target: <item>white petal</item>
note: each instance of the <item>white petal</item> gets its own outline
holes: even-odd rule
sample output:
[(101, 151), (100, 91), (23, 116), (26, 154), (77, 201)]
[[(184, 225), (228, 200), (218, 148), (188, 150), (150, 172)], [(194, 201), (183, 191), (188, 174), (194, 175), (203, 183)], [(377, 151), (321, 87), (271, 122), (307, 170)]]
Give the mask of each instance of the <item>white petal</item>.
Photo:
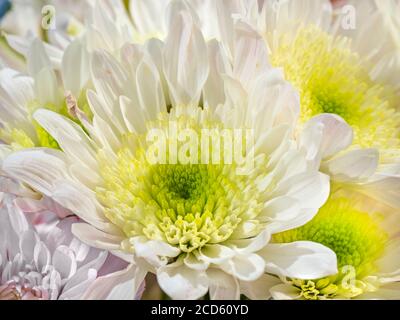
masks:
[(251, 281), (255, 280), (261, 276), (264, 272), (265, 264), (264, 260), (257, 254), (238, 254), (228, 261), (220, 265), (221, 269), (239, 279), (245, 281)]
[(215, 244), (209, 244), (211, 245), (207, 245), (200, 249), (199, 257), (198, 258), (203, 261), (214, 264), (218, 264), (234, 256), (235, 252), (227, 247), (223, 245)]
[(214, 108), (219, 105), (223, 103), (225, 99), (224, 90), (224, 84), (223, 80), (222, 75), (227, 73), (229, 68), (227, 58), (222, 51), (220, 44), (216, 40), (212, 40), (207, 43), (208, 47), (208, 51), (209, 59), (210, 70), (208, 78), (204, 86), (204, 95), (203, 97), (205, 105)]
[(14, 153), (7, 157), (3, 163), (3, 170), (16, 179), (26, 183), (36, 190), (51, 196), (54, 186), (54, 182), (60, 180), (65, 179), (65, 174), (68, 170), (66, 164), (65, 155), (59, 151), (47, 149), (30, 149)]
[(377, 169), (379, 158), (379, 152), (375, 149), (363, 149), (359, 150), (353, 150), (327, 161), (322, 164), (322, 170), (332, 176), (333, 181), (343, 182), (364, 180), (371, 176)]
[(281, 282), (279, 278), (270, 275), (264, 274), (258, 279), (254, 281), (249, 282), (241, 281), (240, 284), (241, 293), (247, 297), (252, 300), (267, 300), (271, 297), (270, 288)]
[(52, 263), (55, 268), (60, 274), (62, 279), (67, 279), (71, 277), (76, 271), (77, 267), (77, 265), (73, 251), (69, 248), (65, 246), (59, 246), (53, 254), (52, 261)]
[(295, 242), (282, 244), (270, 244), (258, 253), (265, 260), (266, 266), (265, 271), (271, 273), (281, 276), (286, 276), (291, 278), (304, 279), (315, 279), (336, 274), (337, 272), (337, 261), (335, 253), (330, 249), (320, 244), (307, 241), (299, 241)]
[(292, 285), (290, 284), (278, 284), (270, 289), (270, 291), (274, 300), (292, 300), (299, 299), (300, 297), (300, 290)]
[(397, 283), (391, 283), (383, 286), (378, 289), (377, 291), (373, 292), (368, 292), (356, 297), (356, 299), (363, 300), (399, 300), (400, 298), (400, 282), (395, 282)]
[(61, 104), (61, 93), (59, 90), (56, 75), (54, 71), (49, 68), (43, 68), (36, 74), (35, 78), (35, 82), (34, 86), (37, 99), (43, 105), (49, 104), (57, 106)]
[(146, 260), (149, 263), (158, 267), (166, 263), (168, 258), (172, 257), (176, 257), (180, 252), (180, 250), (170, 245), (163, 241), (153, 240), (149, 240), (144, 237), (136, 237), (131, 240), (135, 250), (135, 255)]
[(139, 65), (137, 71), (136, 76), (138, 95), (139, 100), (143, 110), (148, 113), (148, 119), (156, 119), (159, 113), (165, 111), (166, 107), (161, 80), (157, 69), (155, 65), (150, 62), (142, 61)]
[(80, 40), (74, 40), (66, 49), (63, 57), (62, 64), (62, 73), (64, 84), (65, 89), (71, 91), (73, 95), (77, 98), (79, 97), (80, 91), (85, 85), (89, 79), (89, 59), (88, 54)]
[(188, 267), (195, 270), (201, 271), (205, 271), (209, 267), (209, 263), (207, 262), (205, 262), (199, 259), (193, 254), (187, 254), (185, 258), (184, 259), (184, 264)]
[(119, 250), (120, 248), (121, 242), (124, 238), (114, 235), (108, 234), (97, 229), (88, 224), (84, 223), (76, 223), (72, 225), (72, 233), (83, 242), (87, 244), (96, 248), (111, 250)]
[(299, 205), (304, 208), (314, 209), (314, 213), (311, 209), (309, 214), (312, 216), (316, 214), (315, 209), (319, 209), (326, 201), (329, 195), (330, 187), (329, 180), (329, 176), (318, 172), (311, 171), (296, 175), (293, 176), (280, 183), (275, 191), (276, 196), (284, 194), (299, 200)]
[(130, 15), (131, 14), (134, 24), (139, 33), (147, 37), (161, 35), (165, 32), (166, 26), (165, 16), (166, 8), (170, 1), (148, 0), (133, 0), (129, 2)]
[[(320, 148), (320, 152), (322, 159), (328, 158), (345, 149), (351, 145), (353, 137), (353, 132), (351, 127), (340, 117), (334, 114), (321, 114), (314, 117), (307, 122), (305, 126), (304, 131), (311, 130), (315, 127), (322, 127), (322, 138)], [(302, 141), (304, 146), (313, 142), (308, 139)]]
[(368, 196), (381, 202), (385, 203), (390, 206), (394, 208), (400, 208), (400, 198), (399, 194), (400, 186), (400, 176), (396, 176), (384, 175), (377, 174), (372, 177), (369, 181), (361, 185), (360, 190)]
[(268, 60), (268, 54), (266, 45), (264, 39), (254, 30), (247, 24), (243, 22), (237, 22), (235, 26), (236, 35), (235, 38), (235, 49), (233, 67), (234, 76), (237, 77), (245, 88), (249, 88), (253, 85), (253, 81), (260, 75), (267, 71), (270, 67)]
[(43, 44), (41, 40), (37, 39), (35, 39), (31, 44), (28, 55), (27, 59), (29, 72), (30, 74), (31, 75), (35, 77), (39, 72), (45, 68), (51, 68), (51, 63), (49, 58), (46, 52)]
[(183, 10), (173, 16), (172, 28), (166, 40), (165, 49), (163, 57), (164, 72), (172, 94), (171, 98), (175, 105), (183, 104), (184, 105), (197, 105), (199, 101), (203, 86), (208, 76), (208, 62), (207, 47), (200, 31), (195, 24), (192, 17), (189, 12)]
[(39, 242), (40, 241), (38, 235), (32, 230), (26, 230), (21, 236), (19, 245), (20, 247), (20, 251), (22, 254), (25, 261), (30, 264), (34, 262), (34, 250), (36, 246)]
[(241, 1), (237, 0), (222, 0), (220, 1), (215, 1), (216, 7), (217, 19), (221, 42), (230, 58), (232, 60), (234, 56), (235, 44), (234, 19), (233, 21), (232, 14), (241, 12)]
[(82, 300), (133, 300), (143, 281), (147, 273), (147, 270), (143, 270), (138, 266), (131, 264), (125, 269), (99, 278), (94, 281), (84, 295), (83, 294)]
[(261, 232), (255, 237), (246, 239), (234, 240), (228, 241), (227, 244), (237, 252), (241, 254), (246, 254), (255, 252), (260, 250), (268, 244), (270, 240), (271, 236), (269, 230), (266, 229)]
[(93, 143), (81, 127), (72, 121), (52, 111), (42, 109), (35, 112), (34, 117), (47, 132), (55, 139), (66, 154), (72, 158), (78, 163), (85, 167), (86, 172), (85, 173), (87, 176), (88, 170), (92, 175), (96, 176), (98, 171), (97, 165), (96, 152)]
[(37, 270), (42, 272), (45, 273), (46, 271), (46, 266), (47, 268), (50, 264), (50, 253), (47, 247), (42, 243), (40, 243), (34, 247), (34, 259)]
[(173, 299), (184, 300), (192, 300), (199, 299), (207, 293), (208, 289), (208, 279), (205, 273), (195, 270), (189, 268), (180, 261), (162, 267), (157, 270), (157, 277), (159, 285), (164, 292)]
[(240, 290), (238, 281), (233, 277), (220, 270), (212, 268), (207, 271), (207, 275), (210, 281), (209, 288), (210, 300), (240, 300)]

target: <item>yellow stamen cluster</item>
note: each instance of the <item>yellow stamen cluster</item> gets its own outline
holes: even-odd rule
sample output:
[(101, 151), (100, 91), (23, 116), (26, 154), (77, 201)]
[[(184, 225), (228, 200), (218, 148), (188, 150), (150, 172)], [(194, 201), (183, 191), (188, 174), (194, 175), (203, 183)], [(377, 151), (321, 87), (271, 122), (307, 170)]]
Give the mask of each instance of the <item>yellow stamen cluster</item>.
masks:
[[(136, 146), (135, 152), (127, 145), (118, 152), (116, 161), (112, 162), (103, 154), (99, 153), (99, 161), (104, 182), (102, 186), (97, 189), (97, 197), (106, 208), (106, 215), (108, 219), (123, 230), (128, 239), (137, 236), (144, 236), (150, 240), (161, 240), (180, 249), (181, 253), (189, 253), (201, 249), (204, 245), (220, 243), (233, 238), (240, 238), (244, 229), (243, 224), (250, 223), (253, 227), (250, 236), (260, 231), (262, 227), (256, 218), (260, 211), (254, 178), (250, 175), (236, 175), (236, 164), (225, 164), (222, 159), (221, 164), (151, 164), (146, 157), (146, 151), (148, 147), (143, 136), (132, 136), (126, 140), (131, 140), (130, 146)], [(196, 132), (200, 127), (191, 117), (183, 116), (177, 121), (185, 127), (190, 123)], [(161, 121), (159, 125), (162, 130), (168, 131), (168, 124)]]
[[(293, 280), (293, 284), (303, 292), (304, 298), (311, 297), (325, 297), (338, 293), (351, 296), (356, 295), (361, 293), (358, 286), (348, 285), (347, 280), (361, 280), (365, 277), (372, 274), (376, 271), (376, 262), (383, 254), (387, 239), (387, 235), (380, 225), (380, 214), (375, 214), (371, 215), (356, 208), (350, 200), (345, 198), (339, 198), (335, 199), (329, 199), (327, 203), (323, 206), (313, 220), (301, 227), (274, 235), (275, 242), (283, 243), (304, 240), (318, 242), (332, 249), (337, 255), (339, 274), (331, 277), (314, 281)], [(354, 279), (347, 279), (352, 272), (354, 272)], [(329, 286), (333, 284), (336, 286)]]
[(322, 113), (333, 113), (342, 117), (352, 126), (355, 135), (354, 144), (366, 147), (379, 147), (391, 157), (396, 156), (400, 146), (400, 115), (392, 108), (384, 97), (384, 88), (373, 84), (363, 66), (360, 56), (351, 51), (348, 39), (332, 36), (312, 25), (306, 28), (301, 28), (295, 36), (289, 35), (281, 35), (276, 43), (280, 43), (272, 51), (272, 64), (278, 67), (283, 67), (287, 78), (296, 86), (300, 93), (301, 99), (301, 120), (306, 121), (313, 116)]

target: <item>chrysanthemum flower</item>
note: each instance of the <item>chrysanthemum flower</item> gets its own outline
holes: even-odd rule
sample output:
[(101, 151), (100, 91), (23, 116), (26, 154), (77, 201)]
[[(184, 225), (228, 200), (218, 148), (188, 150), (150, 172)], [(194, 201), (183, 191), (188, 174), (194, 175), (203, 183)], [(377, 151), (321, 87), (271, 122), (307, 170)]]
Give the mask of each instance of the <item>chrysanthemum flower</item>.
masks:
[(400, 299), (400, 266), (398, 258), (399, 233), (399, 220), (398, 213), (390, 214), (393, 209), (381, 207), (375, 202), (367, 201), (365, 197), (348, 191), (344, 193), (337, 192), (332, 194), (330, 198), (313, 220), (302, 227), (275, 235), (274, 240), (278, 242), (305, 241), (313, 241), (318, 242), (332, 249), (337, 255), (339, 273), (325, 278), (302, 280), (285, 278), (283, 284), (275, 286), (270, 289), (274, 299), (343, 299), (347, 298), (368, 299)]
[(47, 300), (80, 299), (97, 277), (99, 272), (107, 257), (108, 253), (90, 247), (76, 239), (70, 231), (72, 223), (76, 222), (77, 218), (67, 218), (60, 222), (47, 233), (40, 232), (28, 222), (23, 213), (15, 204), (13, 196), (3, 194), (0, 200), (0, 300)]
[[(315, 241), (332, 249), (337, 255), (339, 272), (328, 277), (315, 279), (305, 279), (282, 278), (283, 283), (277, 283), (269, 289), (275, 299), (343, 299), (347, 298), (366, 299), (398, 299), (400, 295), (400, 262), (398, 258), (399, 232), (399, 224), (400, 218), (398, 209), (385, 204), (395, 202), (399, 197), (399, 188), (391, 189), (390, 182), (381, 179), (379, 187), (368, 182), (376, 173), (378, 161), (378, 152), (372, 149), (347, 150), (352, 141), (352, 130), (341, 118), (331, 115), (321, 115), (312, 119), (307, 123), (301, 139), (301, 146), (306, 149), (310, 160), (331, 176), (332, 191), (328, 200), (313, 219), (303, 226), (274, 235), (273, 240), (279, 243), (303, 240)], [(374, 200), (368, 195), (374, 193)]]
[[(262, 40), (248, 28), (237, 34), (234, 69), (223, 78), (213, 78), (221, 64), (213, 59), (221, 56), (215, 43), (207, 46), (195, 20), (185, 7), (174, 4), (171, 13), (172, 21), (166, 43), (159, 49), (171, 104), (167, 104), (159, 71), (146, 47), (125, 45), (119, 59), (104, 51), (95, 52), (92, 58), (91, 69), (95, 91), (89, 91), (87, 97), (93, 116), (92, 125), (85, 123), (85, 129), (63, 116), (48, 110), (38, 110), (33, 117), (55, 140), (63, 152), (52, 149), (31, 149), (12, 154), (4, 160), (3, 168), (6, 172), (75, 213), (87, 223), (73, 225), (73, 233), (83, 241), (95, 247), (106, 249), (132, 263), (127, 269), (101, 283), (103, 288), (117, 286), (134, 294), (147, 272), (155, 273), (162, 289), (172, 298), (198, 299), (209, 291), (211, 298), (239, 298), (240, 292), (253, 292), (250, 283), (268, 272), (287, 277), (303, 279), (324, 277), (336, 272), (336, 258), (331, 250), (314, 242), (298, 241), (288, 244), (270, 244), (271, 235), (298, 227), (310, 221), (328, 197), (329, 179), (309, 164), (303, 151), (298, 149), (293, 137), (293, 127), (298, 111), (298, 96), (283, 79), (281, 72), (269, 68)], [(247, 157), (251, 154), (253, 159), (243, 172), (243, 163), (229, 161), (224, 156), (215, 162), (202, 162), (207, 153), (215, 154), (221, 150), (212, 144), (202, 148), (179, 141), (175, 150), (174, 124), (179, 131), (185, 129), (199, 137), (203, 137), (203, 129), (213, 130), (216, 137), (224, 130), (251, 131), (255, 141), (239, 140)], [(166, 163), (149, 161), (148, 155), (153, 154), (154, 132), (161, 137)], [(85, 297), (96, 298), (100, 293), (93, 290)], [(223, 104), (215, 105), (210, 102), (221, 99), (222, 90)], [(225, 148), (222, 155), (233, 149)], [(209, 84), (218, 83), (220, 87)]]
[[(399, 157), (400, 139), (400, 115), (393, 107), (390, 102), (391, 88), (374, 81), (387, 73), (382, 62), (374, 65), (368, 59), (372, 53), (379, 53), (373, 47), (370, 52), (355, 51), (352, 46), (351, 39), (338, 34), (337, 30), (342, 28), (341, 20), (333, 22), (332, 6), (329, 1), (295, 0), (282, 1), (264, 0), (258, 8), (256, 1), (250, 1), (247, 5), (243, 4), (248, 10), (242, 10), (242, 18), (248, 20), (263, 36), (269, 48), (271, 63), (276, 67), (284, 68), (286, 78), (299, 90), (301, 103), (301, 112), (300, 119), (303, 123), (316, 115), (323, 113), (332, 113), (340, 116), (353, 127), (354, 135), (354, 145), (370, 148), (379, 148), (382, 162), (393, 162)], [(220, 20), (226, 20), (227, 13), (220, 13)], [(386, 59), (383, 53), (379, 55), (381, 59)], [(391, 59), (387, 58), (386, 63), (391, 64)], [(363, 39), (371, 40), (363, 35)]]

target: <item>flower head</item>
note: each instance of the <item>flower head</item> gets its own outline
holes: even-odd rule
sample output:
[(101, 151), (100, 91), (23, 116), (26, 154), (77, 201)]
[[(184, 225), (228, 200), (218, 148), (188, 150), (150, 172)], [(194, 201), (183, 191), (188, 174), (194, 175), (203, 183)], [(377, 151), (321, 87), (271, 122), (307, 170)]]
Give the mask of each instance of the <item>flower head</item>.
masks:
[[(53, 199), (76, 214), (87, 223), (73, 225), (74, 235), (92, 246), (109, 250), (133, 264), (118, 278), (122, 286), (126, 281), (135, 291), (148, 271), (155, 273), (162, 289), (173, 298), (198, 299), (209, 291), (211, 297), (238, 298), (242, 289), (268, 271), (284, 276), (306, 279), (325, 276), (336, 271), (336, 260), (331, 250), (315, 243), (302, 241), (286, 244), (269, 244), (271, 235), (300, 226), (310, 220), (327, 198), (329, 187), (327, 177), (308, 164), (305, 153), (298, 149), (293, 137), (293, 128), (298, 108), (297, 95), (284, 80), (281, 72), (270, 68), (266, 62), (266, 49), (258, 35), (241, 23), (237, 32), (238, 41), (235, 53), (237, 63), (230, 67), (224, 57), (215, 41), (206, 44), (195, 19), (187, 8), (173, 4), (171, 14), (173, 18), (165, 44), (159, 42), (159, 52), (162, 57), (161, 70), (146, 45), (124, 45), (118, 58), (103, 50), (95, 51), (91, 59), (94, 90), (88, 92), (87, 97), (93, 116), (93, 122), (84, 122), (85, 130), (68, 118), (48, 110), (35, 111), (34, 118), (57, 142), (61, 150), (42, 149), (25, 150), (7, 157), (3, 166), (7, 173)], [(230, 133), (235, 139), (225, 139), (232, 144), (217, 144)], [(227, 67), (227, 75), (223, 76), (215, 68)]]
[(283, 283), (274, 285), (269, 289), (275, 299), (343, 299), (348, 298), (367, 299), (398, 298), (397, 282), (399, 278), (399, 265), (394, 247), (398, 244), (398, 190), (391, 187), (399, 183), (397, 175), (390, 178), (379, 172), (378, 161), (378, 151), (374, 149), (347, 149), (351, 144), (352, 130), (340, 117), (329, 115), (320, 115), (312, 119), (307, 123), (300, 139), (300, 146), (308, 150), (309, 159), (331, 178), (331, 193), (328, 200), (313, 219), (303, 226), (274, 235), (274, 241), (285, 242), (305, 240), (318, 242), (332, 249), (337, 256), (338, 272), (327, 277), (306, 280), (302, 279), (282, 278)]
[[(400, 117), (392, 102), (393, 90), (392, 85), (385, 85), (385, 81), (378, 81), (378, 73), (386, 73), (383, 63), (373, 64), (367, 59), (378, 50), (373, 49), (369, 52), (356, 50), (346, 32), (341, 33), (336, 31), (342, 28), (342, 16), (336, 20), (331, 3), (327, 1), (285, 1), (279, 2), (266, 0), (261, 2), (259, 10), (239, 10), (240, 16), (251, 23), (263, 36), (269, 48), (269, 57), (273, 66), (282, 67), (288, 80), (298, 89), (300, 94), (301, 108), (300, 118), (302, 124), (317, 114), (330, 113), (338, 115), (352, 126), (354, 134), (353, 145), (368, 148), (378, 148), (381, 156), (381, 162), (395, 162), (399, 154), (399, 139)], [(393, 59), (384, 55), (388, 60), (384, 62), (392, 65)], [(242, 4), (246, 9), (252, 6)], [(369, 38), (363, 35), (363, 39)]]
[(107, 252), (91, 248), (73, 237), (70, 231), (72, 224), (78, 220), (74, 218), (68, 218), (58, 223), (57, 226), (45, 232), (41, 232), (33, 225), (28, 222), (23, 213), (14, 202), (14, 197), (10, 195), (3, 195), (0, 210), (0, 226), (1, 230), (0, 237), (0, 300), (14, 300), (49, 299), (53, 300), (64, 299), (80, 299), (97, 277), (98, 272), (103, 265), (107, 257)]

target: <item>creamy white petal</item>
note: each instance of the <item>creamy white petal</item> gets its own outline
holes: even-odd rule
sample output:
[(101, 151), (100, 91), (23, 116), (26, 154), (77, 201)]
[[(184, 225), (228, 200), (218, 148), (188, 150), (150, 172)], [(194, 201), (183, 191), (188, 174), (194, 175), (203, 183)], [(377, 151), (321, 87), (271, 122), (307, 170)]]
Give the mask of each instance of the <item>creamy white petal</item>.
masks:
[(89, 171), (91, 176), (98, 177), (98, 167), (95, 149), (91, 140), (79, 125), (68, 119), (52, 111), (42, 109), (35, 112), (34, 117), (45, 130), (56, 140), (63, 151), (70, 157), (85, 168), (85, 174), (87, 175)]
[(28, 184), (35, 189), (51, 197), (55, 182), (66, 178), (67, 168), (65, 155), (59, 151), (47, 149), (30, 149), (18, 152), (12, 154), (3, 161), (3, 170), (12, 177), (13, 177)]
[(211, 300), (240, 300), (240, 289), (238, 281), (233, 277), (218, 269), (211, 268), (207, 271), (207, 275), (210, 281), (209, 288), (209, 294)]
[(59, 89), (55, 72), (49, 68), (43, 68), (36, 74), (34, 87), (36, 96), (39, 102), (43, 105), (50, 104), (56, 106), (61, 105), (61, 93)]
[(87, 244), (96, 248), (110, 250), (116, 250), (120, 249), (121, 243), (123, 239), (122, 237), (113, 234), (109, 234), (99, 230), (86, 223), (76, 223), (72, 225), (72, 233), (79, 239), (83, 242)]
[(64, 84), (65, 89), (71, 91), (73, 95), (77, 98), (79, 97), (80, 91), (86, 84), (89, 79), (89, 57), (83, 43), (79, 40), (75, 40), (65, 50), (62, 62), (62, 73)]
[(320, 154), (323, 159), (328, 158), (334, 155), (350, 146), (352, 142), (353, 136), (353, 131), (351, 127), (340, 117), (334, 114), (321, 114), (314, 117), (306, 123), (304, 130), (304, 134), (302, 137), (302, 145), (305, 147), (313, 142), (310, 141), (311, 135), (307, 136), (308, 129), (312, 131), (314, 127), (321, 127), (322, 133), (322, 138), (320, 148)]
[(166, 29), (165, 12), (168, 5), (170, 1), (146, 0), (133, 0), (129, 2), (130, 15), (131, 14), (135, 27), (140, 34), (146, 37), (149, 36), (161, 36), (165, 33)]
[(300, 292), (297, 288), (290, 284), (279, 284), (275, 286), (273, 286), (270, 290), (271, 294), (274, 300), (294, 300), (300, 298)]
[(180, 250), (162, 241), (154, 240), (148, 240), (144, 237), (136, 237), (130, 240), (133, 244), (135, 249), (135, 254), (136, 256), (144, 259), (151, 264), (158, 267), (163, 265), (167, 263), (167, 257), (175, 257), (180, 254)]
[(265, 274), (258, 279), (254, 281), (247, 282), (243, 281), (240, 282), (240, 287), (242, 295), (243, 293), (247, 297), (252, 300), (266, 300), (270, 299), (271, 295), (270, 291), (271, 287), (281, 283), (281, 280), (277, 277)]
[(150, 61), (143, 60), (138, 66), (136, 77), (137, 88), (139, 101), (141, 105), (142, 109), (147, 115), (148, 119), (153, 119), (157, 118), (158, 114), (166, 110), (166, 103), (164, 97), (162, 85), (160, 77), (157, 69), (155, 65)]
[(142, 269), (138, 266), (131, 264), (125, 269), (99, 278), (94, 281), (83, 296), (81, 300), (134, 300), (137, 292), (139, 290), (140, 286), (144, 280), (147, 271)]
[(306, 241), (299, 241), (295, 242), (282, 244), (270, 244), (257, 253), (264, 258), (266, 265), (265, 269), (267, 272), (282, 276), (301, 279), (315, 279), (336, 274), (337, 272), (337, 262), (335, 253), (327, 247), (317, 243)]
[(157, 279), (161, 289), (173, 299), (184, 300), (193, 300), (198, 299), (207, 294), (209, 283), (206, 273), (195, 270), (189, 268), (183, 264), (179, 260), (176, 262), (162, 267), (157, 270)]
[(215, 40), (210, 40), (212, 41), (207, 42), (210, 71), (209, 72), (208, 78), (204, 86), (203, 93), (203, 97), (205, 105), (209, 107), (214, 108), (219, 105), (223, 103), (225, 99), (224, 90), (224, 83), (222, 75), (227, 73), (229, 69), (227, 58), (222, 50), (221, 46), (222, 45)]
[(336, 157), (323, 163), (322, 170), (332, 176), (333, 180), (341, 182), (361, 181), (366, 179), (372, 175), (377, 169), (379, 158), (378, 150), (374, 149), (362, 149), (360, 150), (355, 150), (349, 151), (342, 155)]
[(207, 262), (211, 264), (218, 264), (223, 262), (231, 258), (235, 255), (235, 252), (231, 249), (226, 246), (217, 244), (211, 244), (205, 246), (199, 250), (199, 256), (198, 258), (203, 261)]
[(255, 280), (261, 276), (264, 272), (265, 264), (264, 260), (257, 254), (237, 254), (236, 256), (220, 265), (221, 269), (230, 274), (234, 276), (238, 279), (244, 281), (251, 281)]
[(207, 79), (209, 70), (208, 62), (207, 47), (201, 32), (195, 24), (194, 19), (188, 11), (182, 10), (175, 16), (166, 41), (163, 59), (164, 72), (171, 92), (171, 98), (175, 105), (197, 105), (199, 101), (203, 86)]
[(235, 25), (235, 43), (234, 41), (235, 49), (233, 63), (233, 73), (238, 80), (242, 83), (244, 87), (248, 88), (253, 85), (253, 81), (270, 68), (267, 49), (264, 39), (254, 30), (247, 24), (243, 22), (237, 22)]
[(43, 44), (41, 40), (37, 39), (35, 39), (31, 44), (28, 54), (27, 60), (29, 73), (33, 76), (35, 77), (40, 71), (46, 68), (51, 68), (51, 63), (49, 58), (46, 52)]

